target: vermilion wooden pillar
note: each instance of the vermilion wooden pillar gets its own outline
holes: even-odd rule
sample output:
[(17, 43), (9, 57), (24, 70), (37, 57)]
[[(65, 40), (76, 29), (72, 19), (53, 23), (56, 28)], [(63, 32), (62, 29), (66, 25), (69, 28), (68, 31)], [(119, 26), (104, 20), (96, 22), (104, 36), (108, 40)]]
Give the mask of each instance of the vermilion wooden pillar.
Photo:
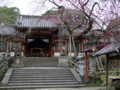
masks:
[(51, 40), (51, 49), (50, 47), (51, 51), (50, 49), (51, 53), (50, 56), (53, 57), (54, 53), (54, 37), (52, 35)]
[(88, 82), (88, 56), (86, 51), (85, 54), (85, 82)]
[(27, 40), (27, 35), (25, 38), (24, 49), (24, 54), (26, 58), (27, 56), (27, 43), (28, 45)]
[(68, 54), (68, 39), (67, 42), (67, 51), (66, 49), (67, 52), (67, 56)]

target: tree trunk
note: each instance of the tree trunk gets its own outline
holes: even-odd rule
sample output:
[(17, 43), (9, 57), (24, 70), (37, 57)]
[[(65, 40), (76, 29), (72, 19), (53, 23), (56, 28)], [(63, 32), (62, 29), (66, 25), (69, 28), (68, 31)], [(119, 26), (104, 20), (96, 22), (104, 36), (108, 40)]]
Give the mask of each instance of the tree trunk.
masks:
[(71, 35), (72, 39), (72, 41), (75, 53), (75, 56), (77, 56), (77, 52), (75, 44), (75, 41), (73, 35)]
[(70, 57), (69, 55), (70, 58), (70, 62), (71, 60), (71, 56), (72, 58), (71, 52), (72, 54), (71, 47), (71, 35), (69, 35), (69, 51)]

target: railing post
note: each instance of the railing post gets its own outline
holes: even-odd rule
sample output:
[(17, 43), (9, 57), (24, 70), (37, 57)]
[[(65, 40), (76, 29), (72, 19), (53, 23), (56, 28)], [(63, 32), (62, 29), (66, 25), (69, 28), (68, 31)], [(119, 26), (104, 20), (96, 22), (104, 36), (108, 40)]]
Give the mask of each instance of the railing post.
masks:
[(85, 53), (85, 81), (87, 84), (88, 80), (88, 56), (86, 51)]
[(106, 90), (108, 90), (107, 85), (108, 87), (108, 74), (109, 76), (108, 69), (108, 62), (109, 64), (108, 53), (106, 56)]
[(72, 54), (71, 47), (71, 35), (69, 35), (69, 51), (70, 57), (69, 55), (70, 58), (70, 62), (71, 60), (71, 56), (72, 58), (71, 52)]
[(75, 56), (77, 56), (77, 52), (74, 39), (73, 35), (71, 35), (72, 39), (72, 41), (75, 53)]

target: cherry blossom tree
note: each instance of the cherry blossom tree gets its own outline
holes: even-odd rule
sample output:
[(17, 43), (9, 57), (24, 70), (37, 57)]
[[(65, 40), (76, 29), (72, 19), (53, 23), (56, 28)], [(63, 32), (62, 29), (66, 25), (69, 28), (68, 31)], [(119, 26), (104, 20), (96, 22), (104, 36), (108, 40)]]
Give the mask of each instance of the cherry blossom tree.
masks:
[[(102, 34), (100, 39), (109, 38), (113, 37), (115, 39), (119, 41), (118, 37), (120, 36), (118, 32), (118, 30), (120, 27), (117, 28), (115, 27), (116, 25), (113, 24), (113, 27), (111, 27), (111, 21), (115, 21), (113, 23), (115, 23), (118, 17), (119, 19), (120, 17), (120, 0), (37, 0), (35, 1), (41, 5), (39, 6), (46, 6), (46, 3), (49, 2), (53, 4), (58, 10), (57, 16), (60, 16), (56, 19), (57, 18), (53, 18), (58, 21), (56, 22), (60, 22), (61, 30), (66, 30), (68, 32), (70, 48), (69, 47), (70, 55), (70, 60), (71, 58), (71, 44), (72, 42), (76, 53), (76, 49), (74, 40), (74, 36), (82, 37), (83, 36), (89, 32), (95, 29), (98, 29), (104, 32), (104, 34)], [(85, 63), (86, 61), (85, 68), (85, 74), (86, 82), (88, 82), (88, 65), (87, 58), (87, 54), (85, 51)], [(80, 13), (76, 15), (72, 15), (73, 13), (70, 15), (65, 15), (65, 10), (67, 9), (69, 9), (78, 10), (76, 11)], [(80, 33), (75, 33), (73, 32), (77, 29), (81, 31)], [(119, 20), (117, 25), (118, 27), (120, 25)], [(83, 14), (82, 16), (80, 15)], [(72, 24), (72, 28), (71, 26)], [(77, 35), (74, 35), (75, 34)]]
[[(69, 38), (70, 44), (72, 41), (75, 49), (74, 40), (73, 39), (74, 34), (73, 32), (77, 29), (79, 29), (85, 26), (82, 31), (81, 33), (77, 33), (76, 36), (83, 36), (89, 32), (94, 29), (99, 29), (106, 32), (102, 36), (102, 38), (113, 37), (116, 39), (116, 30), (112, 31), (113, 27), (110, 32), (106, 31), (107, 28), (111, 26), (110, 25), (109, 23), (116, 18), (118, 18), (120, 14), (120, 0), (41, 0), (36, 0), (36, 2), (43, 6), (46, 6), (46, 3), (49, 2), (56, 6), (57, 10), (58, 8), (59, 19), (55, 19), (61, 22), (61, 25), (67, 29), (69, 36)], [(64, 16), (64, 13), (66, 9), (70, 8), (68, 9), (74, 9), (78, 11), (79, 13), (77, 17), (77, 18), (74, 16)], [(81, 13), (84, 14), (84, 17), (80, 18), (81, 17)], [(71, 28), (71, 23), (74, 26), (72, 27)], [(71, 50), (71, 45), (70, 46), (70, 52)]]

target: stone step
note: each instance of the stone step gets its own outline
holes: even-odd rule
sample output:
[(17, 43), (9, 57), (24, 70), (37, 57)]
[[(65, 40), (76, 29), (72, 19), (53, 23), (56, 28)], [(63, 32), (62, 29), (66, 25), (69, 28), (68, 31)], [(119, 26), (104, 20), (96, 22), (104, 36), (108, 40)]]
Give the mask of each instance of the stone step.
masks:
[(32, 71), (18, 71), (20, 72), (16, 71), (12, 71), (12, 73), (71, 73), (71, 71), (34, 71), (30, 70)]
[(66, 76), (64, 77), (70, 76), (74, 76), (71, 74), (12, 74), (12, 76)]
[(30, 70), (32, 71), (13, 71), (13, 73), (72, 73), (69, 71), (34, 71)]
[(72, 75), (72, 73), (70, 72), (29, 72), (25, 71), (27, 72), (12, 72), (13, 75), (27, 75), (25, 74), (30, 75), (36, 75), (34, 74), (39, 75), (52, 75), (50, 74), (55, 75)]
[(14, 71), (11, 73), (15, 74), (13, 73), (19, 73), (17, 74), (24, 73), (29, 73), (27, 74), (32, 73), (36, 73), (40, 74), (38, 73), (45, 74), (50, 73), (59, 74), (57, 73), (61, 74), (60, 73), (66, 74), (70, 74), (72, 72), (68, 71), (70, 72), (66, 71), (59, 71), (61, 72), (57, 71), (32, 71), (34, 72), (30, 71), (22, 71), (18, 72)]
[(18, 71), (20, 72), (16, 71), (18, 72), (14, 71), (11, 73), (71, 73), (70, 71), (34, 71), (32, 72), (32, 70), (30, 71)]
[(13, 89), (26, 88), (30, 89), (28, 88), (45, 88), (49, 87), (47, 88), (54, 87), (79, 87), (83, 85), (80, 85), (79, 81), (77, 81), (77, 80), (74, 76), (71, 70), (72, 69), (64, 68), (60, 68), (56, 67), (58, 68), (52, 67), (41, 67), (43, 68), (39, 67), (35, 68), (34, 67), (30, 68), (26, 67), (28, 68), (18, 68), (20, 69), (13, 68), (11, 72), (13, 73), (10, 74), (10, 78), (8, 79), (8, 83), (6, 83), (8, 84), (4, 83), (5, 85), (0, 87), (1, 88), (8, 88), (9, 90), (9, 88)]
[(26, 81), (9, 81), (9, 83), (31, 83), (29, 82), (34, 83), (41, 83), (39, 82), (44, 83), (57, 82), (55, 83), (60, 82), (76, 82), (76, 80), (28, 80)]
[(32, 85), (28, 86), (30, 85), (22, 86), (1, 86), (0, 88), (3, 89), (25, 89), (38, 88), (70, 88), (74, 87), (72, 88), (79, 87), (84, 87), (85, 85), (74, 84), (72, 85), (42, 85), (34, 86), (36, 85), (30, 86)]
[(55, 65), (50, 65), (44, 64), (40, 65), (42, 64), (31, 64), (25, 65), (24, 63), (24, 67), (53, 67), (53, 66), (57, 67), (56, 63)]
[(56, 57), (24, 57), (26, 58), (22, 58), (25, 59), (59, 59)]
[(40, 75), (44, 75), (48, 74), (49, 75), (54, 74), (59, 75), (57, 74), (64, 75), (70, 75), (71, 73), (70, 72), (68, 73), (62, 72), (58, 73), (54, 72), (56, 73), (52, 72), (32, 72), (34, 73), (30, 72), (14, 72), (11, 74), (18, 74), (16, 75), (21, 74), (28, 74), (32, 75), (36, 74)]
[(45, 73), (48, 72), (61, 73), (61, 72), (70, 73), (72, 71), (68, 70), (20, 70), (22, 71), (18, 70), (13, 70), (13, 72), (19, 72), (17, 73), (21, 72), (19, 73), (24, 72), (41, 72)]
[(24, 66), (27, 67), (54, 67), (52, 66), (57, 67), (58, 63), (58, 58), (50, 57), (25, 57), (24, 59), (23, 57)]
[(68, 85), (69, 84), (70, 85), (75, 84), (79, 84), (80, 86), (80, 83), (76, 82), (54, 82), (48, 83), (50, 82), (46, 83), (32, 83), (28, 82), (30, 83), (10, 83), (7, 85), (15, 86), (13, 85), (19, 86), (24, 85), (22, 86), (30, 85), (34, 86), (32, 85)]
[(27, 72), (25, 71), (30, 72), (72, 72), (69, 70), (15, 70), (12, 72)]
[(62, 67), (26, 67), (22, 68), (14, 68), (14, 70), (70, 70), (70, 68)]
[(24, 57), (26, 58), (23, 58), (24, 63), (25, 62), (28, 61), (32, 62), (33, 61), (43, 61), (43, 62), (40, 63), (43, 63), (45, 61), (49, 61), (48, 62), (52, 61), (56, 61), (57, 63), (58, 59), (59, 58), (52, 58), (48, 57), (50, 58), (42, 57), (38, 57), (34, 58), (36, 57), (32, 58)]
[(43, 74), (33, 73), (24, 73), (20, 74), (12, 74), (12, 76), (51, 76), (49, 75), (57, 76), (55, 75), (60, 76), (74, 76), (71, 74), (54, 74), (54, 75), (51, 73), (47, 74)]
[[(38, 71), (70, 71), (70, 69), (49, 69), (45, 68), (47, 69), (34, 69), (36, 70), (32, 69), (14, 69), (14, 71), (33, 71), (31, 70)], [(37, 68), (37, 67), (36, 66), (36, 68)]]
[[(52, 76), (54, 75), (50, 76), (13, 76), (12, 74), (11, 78), (61, 78), (65, 76)], [(66, 76), (69, 77), (75, 77), (73, 76)]]
[(66, 77), (62, 78), (56, 78), (58, 77), (54, 78), (10, 78), (10, 82), (11, 81), (15, 80), (13, 81), (20, 80), (72, 80), (77, 79), (75, 77), (67, 78)]

